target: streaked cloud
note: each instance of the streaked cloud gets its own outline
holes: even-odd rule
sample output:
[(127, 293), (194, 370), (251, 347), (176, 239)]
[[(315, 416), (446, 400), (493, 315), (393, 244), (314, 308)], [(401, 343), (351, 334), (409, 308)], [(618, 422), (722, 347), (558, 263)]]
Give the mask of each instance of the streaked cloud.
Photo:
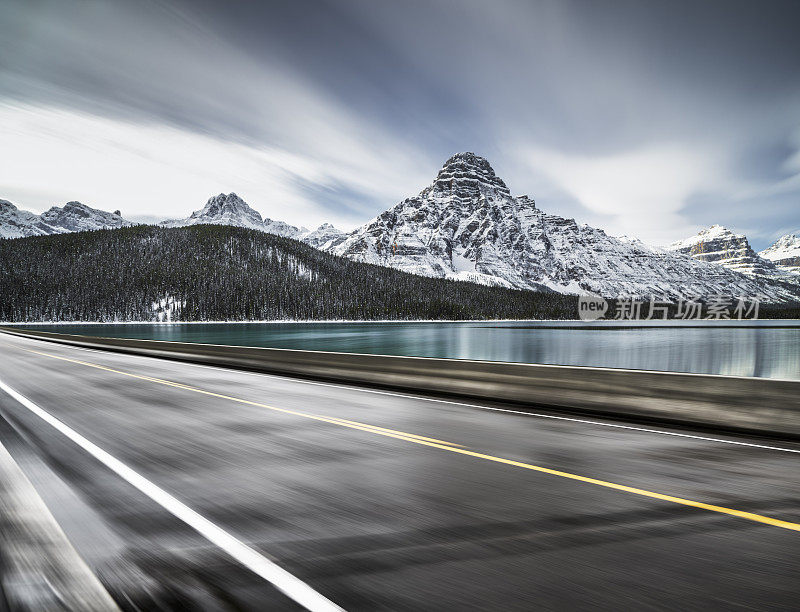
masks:
[[(272, 147), (248, 145), (161, 124), (144, 124), (83, 113), (37, 107), (0, 105), (0, 139), (3, 143), (0, 192), (36, 211), (41, 211), (68, 198), (106, 209), (119, 209), (129, 216), (183, 216), (200, 207), (211, 194), (235, 190), (263, 215), (297, 224), (313, 225), (332, 220), (342, 227), (353, 225), (354, 213), (343, 214), (308, 197), (309, 187), (334, 191), (343, 183), (355, 186), (376, 199), (387, 200), (405, 184), (405, 178), (383, 175), (382, 180), (373, 184), (360, 175), (363, 168), (372, 165), (375, 154), (353, 142), (342, 157), (325, 159), (302, 157), (292, 152)], [(371, 176), (381, 176), (381, 167), (374, 167)]]
[(618, 235), (630, 235), (655, 244), (666, 244), (677, 235), (688, 235), (695, 229), (692, 223), (680, 214), (688, 195), (712, 187), (718, 179), (716, 161), (707, 152), (695, 147), (661, 145), (605, 156), (576, 156), (545, 150), (532, 150), (527, 155), (531, 167), (542, 173), (579, 201), (591, 215), (599, 216), (600, 224), (610, 233)]
[(310, 226), (326, 219), (346, 227), (362, 222), (428, 183), (443, 160), (456, 151), (471, 150), (487, 156), (515, 193), (530, 193), (545, 210), (663, 243), (715, 222), (746, 232), (762, 247), (779, 228), (796, 227), (800, 166), (800, 39), (795, 35), (800, 9), (796, 3), (773, 0), (768, 6), (736, 1), (626, 1), (595, 3), (568, 0), (422, 1), (379, 3), (368, 0), (287, 2), (85, 0), (81, 2), (5, 2), (0, 9), (0, 98), (3, 135), (13, 138), (15, 150), (0, 147), (0, 195), (35, 210), (73, 198), (139, 215), (183, 216), (218, 191), (238, 191), (264, 215)]

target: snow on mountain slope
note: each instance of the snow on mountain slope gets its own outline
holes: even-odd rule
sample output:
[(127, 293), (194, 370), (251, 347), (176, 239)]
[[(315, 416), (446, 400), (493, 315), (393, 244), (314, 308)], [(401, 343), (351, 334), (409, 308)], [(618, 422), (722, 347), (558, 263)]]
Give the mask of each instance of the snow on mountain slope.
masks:
[(74, 232), (101, 229), (110, 229), (134, 225), (133, 223), (124, 219), (116, 212), (112, 213), (92, 208), (76, 201), (70, 201), (60, 208), (55, 206), (40, 215), (41, 219), (47, 224), (64, 230), (68, 232)]
[(508, 188), (485, 159), (472, 153), (459, 153), (447, 160), (432, 184), (417, 195), (406, 199), (348, 235), (345, 240), (326, 250), (357, 260), (391, 267), (426, 276), (475, 280), (520, 288), (537, 289), (546, 288), (565, 293), (591, 292), (610, 297), (626, 295), (670, 298), (718, 295), (762, 296), (774, 300), (793, 298), (797, 292), (780, 284), (751, 278), (717, 265), (695, 260), (688, 256), (650, 247), (636, 240), (615, 238), (596, 228), (541, 211), (528, 196), (512, 197)]
[(298, 228), (282, 221), (265, 218), (264, 220), (263, 227), (259, 228), (263, 231), (280, 236), (296, 239), (299, 239), (308, 232), (307, 228), (303, 227)]
[(773, 276), (780, 275), (780, 271), (769, 261), (756, 254), (750, 246), (746, 236), (739, 234), (735, 234), (725, 227), (717, 225), (712, 226), (687, 239), (673, 243), (667, 247), (667, 250), (680, 252), (699, 260), (717, 264), (744, 274)]
[[(659, 297), (758, 296), (773, 301), (800, 298), (799, 275), (789, 273), (800, 271), (800, 238), (787, 235), (757, 256), (743, 237), (717, 225), (666, 250), (649, 247), (637, 239), (611, 237), (602, 230), (539, 210), (529, 196), (514, 197), (486, 160), (472, 153), (460, 153), (448, 159), (431, 185), (414, 197), (408, 198), (348, 235), (327, 223), (312, 231), (264, 218), (235, 193), (216, 195), (188, 218), (162, 222), (161, 226), (178, 227), (203, 223), (241, 226), (300, 240), (316, 248), (364, 262), (393, 267), (412, 273), (509, 287), (552, 290), (564, 293), (590, 292), (610, 297), (626, 296)], [(133, 225), (116, 213), (107, 213), (73, 201), (37, 216), (0, 199), (0, 237), (12, 238)]]
[(118, 214), (95, 209), (78, 202), (69, 202), (62, 207), (53, 207), (40, 215), (36, 215), (28, 211), (21, 210), (7, 200), (0, 200), (0, 237), (7, 238), (15, 238), (102, 229), (110, 229), (133, 225)]
[(304, 233), (300, 239), (304, 242), (315, 248), (323, 250), (329, 250), (344, 240), (347, 234), (339, 230), (329, 223), (324, 223), (315, 230)]
[(758, 253), (760, 256), (772, 262), (783, 271), (793, 274), (800, 274), (800, 237), (793, 234), (788, 234), (780, 238), (766, 249)]
[(235, 193), (221, 194), (210, 198), (202, 209), (193, 212), (188, 218), (164, 221), (159, 224), (166, 227), (179, 227), (203, 224), (229, 225), (264, 230), (264, 221), (259, 213), (251, 207)]
[(44, 223), (38, 215), (19, 209), (13, 204), (6, 200), (0, 200), (0, 237), (5, 238), (15, 238), (56, 233), (56, 229)]
[(181, 227), (200, 224), (227, 225), (255, 229), (276, 235), (300, 240), (311, 232), (303, 227), (299, 228), (284, 222), (261, 217), (260, 213), (251, 207), (234, 192), (227, 194), (220, 194), (209, 199), (203, 208), (192, 213), (188, 218), (164, 221), (159, 224), (165, 227)]

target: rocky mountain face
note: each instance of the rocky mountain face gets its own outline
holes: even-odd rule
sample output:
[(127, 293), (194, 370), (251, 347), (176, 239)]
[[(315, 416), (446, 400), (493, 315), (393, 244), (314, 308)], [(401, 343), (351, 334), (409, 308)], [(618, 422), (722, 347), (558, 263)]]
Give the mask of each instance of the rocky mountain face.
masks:
[(62, 229), (67, 232), (87, 231), (98, 229), (110, 229), (134, 225), (133, 223), (122, 218), (119, 212), (108, 212), (90, 207), (75, 201), (67, 202), (63, 207), (53, 207), (41, 214), (41, 219), (49, 225)]
[(542, 211), (528, 196), (514, 197), (486, 160), (472, 153), (458, 153), (446, 162), (431, 185), (417, 195), (406, 199), (348, 235), (340, 243), (327, 247), (330, 252), (356, 260), (396, 268), (421, 275), (465, 280), (526, 289), (549, 289), (564, 293), (590, 292), (610, 297), (627, 295), (669, 298), (718, 295), (764, 296), (774, 300), (787, 299), (798, 295), (794, 290), (764, 279), (755, 279), (725, 268), (678, 253), (650, 247), (638, 241), (611, 237), (602, 230)]
[(5, 238), (14, 238), (49, 234), (56, 233), (56, 229), (44, 223), (38, 215), (19, 209), (13, 204), (6, 200), (0, 200), (0, 237)]
[(118, 212), (112, 213), (92, 208), (78, 202), (69, 202), (62, 207), (53, 207), (40, 215), (19, 209), (8, 200), (0, 200), (0, 238), (15, 238), (102, 229), (111, 229), (134, 225), (133, 223), (122, 218)]
[(299, 228), (281, 221), (261, 217), (260, 213), (251, 207), (240, 197), (235, 193), (228, 194), (220, 194), (209, 199), (203, 208), (195, 212), (188, 218), (161, 222), (160, 225), (166, 227), (180, 227), (201, 224), (225, 225), (249, 228), (280, 236), (303, 241), (317, 248), (332, 246), (343, 233), (327, 222), (312, 232), (303, 226)]
[(774, 275), (780, 273), (770, 261), (757, 255), (750, 246), (746, 236), (734, 233), (725, 227), (717, 225), (712, 226), (687, 239), (673, 243), (667, 247), (668, 250), (683, 253), (701, 261), (719, 264), (729, 269), (749, 275)]
[(267, 218), (265, 218), (262, 227), (256, 228), (267, 233), (290, 238), (299, 239), (309, 231), (304, 227), (299, 228), (284, 222)]
[[(179, 227), (202, 224), (229, 225), (264, 230), (265, 221), (257, 211), (253, 209), (241, 198), (235, 193), (221, 194), (210, 198), (202, 209), (193, 212), (188, 218), (164, 221), (159, 224), (165, 227)], [(270, 219), (266, 219), (267, 223), (273, 223)]]
[[(312, 232), (303, 226), (299, 228), (281, 221), (264, 218), (235, 193), (212, 196), (202, 209), (195, 211), (188, 218), (163, 221), (158, 224), (164, 227), (180, 227), (203, 224), (225, 225), (255, 229), (279, 236), (300, 240), (318, 248), (329, 248), (341, 242), (346, 234), (327, 222)], [(112, 213), (92, 208), (78, 202), (69, 202), (62, 207), (53, 207), (40, 215), (19, 209), (8, 200), (0, 200), (0, 238), (12, 238), (114, 228), (135, 225), (120, 216), (119, 212)]]
[[(505, 287), (553, 291), (569, 294), (589, 292), (609, 297), (634, 296), (664, 298), (726, 296), (758, 296), (773, 301), (800, 299), (800, 238), (786, 235), (759, 255), (753, 252), (745, 237), (715, 225), (691, 238), (658, 250), (637, 240), (609, 236), (602, 230), (539, 210), (531, 197), (512, 195), (507, 185), (497, 176), (487, 160), (472, 153), (460, 153), (448, 159), (430, 186), (415, 196), (406, 199), (350, 233), (344, 233), (327, 223), (312, 231), (263, 217), (235, 193), (219, 194), (185, 219), (163, 221), (161, 226), (174, 227), (208, 224), (244, 227), (299, 240), (318, 249), (363, 262), (386, 266), (424, 276), (462, 280)], [(133, 225), (118, 214), (97, 210), (73, 201), (39, 215), (20, 210), (8, 201), (0, 200), (0, 237), (12, 238)]]
[(323, 223), (320, 227), (315, 230), (306, 233), (302, 235), (301, 240), (313, 247), (322, 250), (330, 250), (346, 239), (347, 234), (343, 231), (339, 230), (329, 223)]
[(800, 274), (800, 237), (794, 234), (790, 234), (781, 237), (774, 243), (766, 249), (758, 253), (761, 257), (772, 262), (777, 267), (785, 272), (792, 274)]
[(744, 235), (736, 234), (719, 225), (714, 225), (689, 238), (669, 245), (666, 249), (685, 254), (701, 261), (717, 264), (746, 275), (779, 282), (800, 285), (800, 240), (792, 236), (784, 236), (764, 251), (758, 254), (753, 251)]

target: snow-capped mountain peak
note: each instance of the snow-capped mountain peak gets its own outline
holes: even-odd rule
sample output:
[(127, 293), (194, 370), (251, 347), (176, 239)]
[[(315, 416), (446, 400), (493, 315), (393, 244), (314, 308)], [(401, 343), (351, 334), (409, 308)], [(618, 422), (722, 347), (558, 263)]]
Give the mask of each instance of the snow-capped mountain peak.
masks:
[(723, 226), (715, 224), (684, 240), (678, 241), (668, 246), (668, 250), (682, 253), (698, 260), (717, 264), (747, 275), (780, 276), (781, 272), (769, 261), (761, 257), (753, 251), (745, 235), (735, 233)]
[(225, 225), (254, 229), (276, 235), (300, 240), (311, 232), (303, 226), (299, 228), (282, 221), (265, 218), (236, 193), (232, 192), (227, 194), (221, 193), (210, 198), (206, 203), (203, 208), (193, 212), (188, 218), (164, 221), (160, 225), (167, 227), (179, 227), (202, 224)]
[(57, 230), (43, 222), (39, 216), (24, 210), (21, 210), (8, 200), (0, 199), (0, 238), (14, 238), (49, 234), (57, 233)]
[(301, 236), (302, 241), (315, 248), (323, 250), (328, 250), (342, 242), (346, 238), (347, 234), (338, 229), (329, 223), (324, 223), (315, 230), (305, 233)]
[(781, 269), (787, 272), (795, 274), (800, 274), (800, 236), (793, 234), (787, 234), (780, 238), (766, 249), (759, 253), (760, 256), (771, 261)]
[(700, 231), (696, 234), (686, 239), (674, 242), (667, 247), (670, 250), (679, 250), (702, 243), (706, 243), (710, 241), (721, 239), (725, 240), (736, 239), (744, 239), (745, 235), (737, 235), (727, 228), (719, 224), (715, 224)]
[(490, 197), (494, 196), (509, 197), (511, 193), (505, 183), (497, 176), (488, 161), (484, 158), (469, 152), (455, 154), (445, 162), (432, 184), (421, 192), (420, 197), (458, 198), (463, 201), (472, 200), (481, 196)]
[(262, 227), (255, 228), (272, 234), (290, 238), (297, 239), (308, 231), (304, 226), (299, 228), (282, 221), (274, 220), (265, 217)]
[(69, 202), (62, 207), (53, 207), (40, 215), (19, 209), (13, 204), (6, 200), (0, 200), (0, 238), (15, 238), (102, 229), (110, 229), (133, 225), (118, 214), (95, 209), (76, 201)]
[(48, 225), (59, 228), (65, 231), (72, 232), (100, 229), (110, 229), (134, 225), (116, 213), (112, 213), (92, 208), (77, 201), (66, 202), (63, 207), (52, 207), (39, 217)]
[(259, 212), (253, 209), (241, 198), (234, 192), (227, 194), (221, 193), (210, 198), (202, 209), (195, 211), (186, 219), (164, 221), (161, 225), (169, 227), (177, 227), (201, 224), (207, 224), (228, 225), (263, 229), (263, 220)]
[[(393, 267), (417, 274), (531, 289), (549, 289), (566, 293), (590, 292), (611, 297), (626, 295), (663, 297), (668, 298), (716, 295), (768, 295), (776, 300), (794, 294), (791, 290), (748, 277), (715, 265), (645, 245), (636, 240), (615, 238), (596, 228), (544, 212), (527, 196), (513, 197), (504, 181), (497, 176), (487, 160), (472, 153), (460, 153), (448, 159), (431, 184), (417, 195), (404, 200), (346, 236), (344, 240), (326, 248), (331, 252), (356, 260)], [(711, 236), (726, 235), (727, 229), (714, 227), (709, 230)]]

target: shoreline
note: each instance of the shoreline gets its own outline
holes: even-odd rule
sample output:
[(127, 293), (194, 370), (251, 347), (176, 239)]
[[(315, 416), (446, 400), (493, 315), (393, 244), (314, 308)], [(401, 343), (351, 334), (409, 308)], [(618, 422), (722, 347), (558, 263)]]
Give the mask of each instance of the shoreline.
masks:
[(465, 320), (418, 319), (414, 320), (288, 320), (208, 321), (72, 321), (0, 322), (0, 326), (16, 327), (73, 326), (114, 326), (133, 325), (162, 327), (188, 325), (301, 325), (314, 324), (325, 325), (378, 324), (382, 325), (401, 324), (485, 324), (510, 323), (528, 324), (524, 327), (502, 326), (506, 329), (543, 328), (549, 324), (551, 328), (562, 329), (583, 329), (606, 328), (629, 329), (666, 328), (713, 328), (717, 327), (740, 328), (767, 328), (771, 327), (800, 328), (800, 319), (760, 319), (682, 320), (678, 319), (658, 320), (628, 320), (624, 321), (608, 320), (585, 321), (578, 319), (475, 319)]
[(293, 319), (282, 319), (280, 320), (255, 320), (237, 321), (223, 320), (191, 321), (68, 321), (48, 322), (44, 321), (30, 322), (6, 322), (0, 321), (0, 326), (41, 325), (184, 325), (189, 324), (193, 325), (200, 324), (309, 324), (313, 323), (326, 324), (377, 323), (387, 324), (392, 323), (472, 323), (495, 322), (536, 322), (581, 321), (577, 319), (467, 319), (463, 320), (443, 319), (423, 319), (403, 320), (393, 319), (371, 320), (355, 320), (335, 319), (315, 320)]

